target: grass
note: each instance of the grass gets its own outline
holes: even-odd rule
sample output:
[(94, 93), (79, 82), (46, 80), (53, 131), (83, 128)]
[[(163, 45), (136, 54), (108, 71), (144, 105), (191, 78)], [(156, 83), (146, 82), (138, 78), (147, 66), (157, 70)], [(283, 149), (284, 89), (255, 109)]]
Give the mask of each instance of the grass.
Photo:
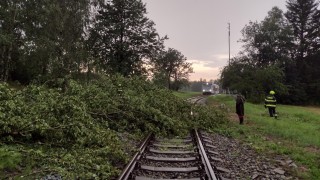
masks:
[(300, 167), (295, 170), (298, 176), (303, 179), (319, 179), (320, 175), (320, 108), (314, 107), (305, 107), (282, 105), (277, 105), (278, 119), (271, 118), (262, 104), (254, 104), (247, 102), (245, 104), (245, 126), (239, 126), (237, 117), (235, 115), (235, 101), (233, 97), (223, 95), (218, 96), (210, 97), (209, 104), (214, 105), (218, 105), (225, 104), (230, 113), (231, 125), (228, 129), (222, 131), (231, 136), (236, 137), (251, 144), (257, 151), (272, 155), (276, 155), (278, 154), (288, 156)]
[(197, 92), (183, 91), (174, 91), (173, 94), (183, 99), (186, 99), (192, 97), (201, 95), (201, 92)]
[(5, 169), (10, 170), (12, 168), (16, 167), (21, 161), (21, 154), (17, 152), (12, 149), (7, 148), (9, 147), (3, 146), (1, 147), (0, 148), (0, 171), (3, 171)]

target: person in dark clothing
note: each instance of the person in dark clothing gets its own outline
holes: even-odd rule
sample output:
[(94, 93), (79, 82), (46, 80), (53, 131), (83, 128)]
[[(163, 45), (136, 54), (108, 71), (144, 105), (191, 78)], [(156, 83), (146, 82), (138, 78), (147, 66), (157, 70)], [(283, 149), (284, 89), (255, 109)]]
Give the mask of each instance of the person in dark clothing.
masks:
[(265, 108), (268, 108), (270, 117), (275, 117), (277, 119), (276, 107), (277, 101), (274, 95), (275, 93), (274, 91), (270, 91), (268, 96), (265, 99)]
[(243, 124), (244, 120), (244, 104), (245, 100), (243, 96), (240, 94), (238, 94), (236, 98), (236, 112), (239, 118), (240, 124)]

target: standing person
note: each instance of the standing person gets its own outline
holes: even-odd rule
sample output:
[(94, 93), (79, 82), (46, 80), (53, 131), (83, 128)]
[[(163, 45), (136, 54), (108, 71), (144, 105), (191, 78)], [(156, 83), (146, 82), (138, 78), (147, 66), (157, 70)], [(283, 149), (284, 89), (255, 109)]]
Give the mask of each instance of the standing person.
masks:
[(276, 103), (277, 103), (276, 99), (274, 95), (275, 95), (275, 91), (271, 90), (269, 93), (269, 94), (265, 99), (265, 108), (268, 108), (270, 117), (275, 117), (277, 120), (276, 108)]
[(240, 94), (238, 94), (236, 98), (236, 112), (239, 118), (240, 124), (243, 124), (244, 118), (244, 104), (245, 100), (243, 96)]

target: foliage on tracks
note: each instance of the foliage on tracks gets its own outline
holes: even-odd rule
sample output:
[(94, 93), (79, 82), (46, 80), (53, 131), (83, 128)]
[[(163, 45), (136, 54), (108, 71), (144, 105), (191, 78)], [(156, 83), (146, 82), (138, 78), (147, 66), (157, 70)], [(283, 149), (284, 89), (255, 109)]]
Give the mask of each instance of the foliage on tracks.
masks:
[[(128, 132), (141, 135), (151, 132), (166, 135), (182, 135), (194, 127), (200, 127), (213, 128), (224, 122), (223, 117), (219, 112), (205, 107), (195, 107), (175, 96), (169, 91), (156, 87), (150, 82), (135, 78), (124, 78), (120, 76), (114, 77), (103, 77), (88, 83), (82, 83), (71, 80), (61, 80), (39, 85), (31, 85), (19, 90), (12, 89), (6, 84), (0, 84), (0, 145), (5, 148), (0, 148), (0, 154), (8, 163), (0, 165), (0, 170), (6, 173), (0, 176), (0, 178), (22, 177), (31, 179), (53, 173), (60, 174), (63, 178), (68, 179), (80, 177), (86, 179), (98, 178), (103, 179), (108, 179), (116, 177), (125, 163), (129, 158), (124, 150), (128, 144), (123, 143), (123, 139), (117, 135), (122, 132)], [(191, 109), (197, 113), (191, 117)]]

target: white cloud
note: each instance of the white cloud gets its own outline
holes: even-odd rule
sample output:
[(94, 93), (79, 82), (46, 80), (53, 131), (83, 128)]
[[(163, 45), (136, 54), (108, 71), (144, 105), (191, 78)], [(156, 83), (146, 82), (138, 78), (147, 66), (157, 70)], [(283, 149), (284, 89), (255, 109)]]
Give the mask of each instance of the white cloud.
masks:
[(192, 66), (194, 71), (195, 72), (190, 74), (190, 80), (200, 80), (200, 78), (208, 80), (213, 79), (217, 79), (219, 78), (219, 74), (220, 72), (221, 66), (215, 66), (217, 67), (209, 66), (208, 65), (209, 63), (205, 61), (201, 60), (197, 60), (193, 59), (195, 60), (188, 60), (188, 62), (192, 63)]
[(218, 67), (227, 65), (229, 57), (229, 55), (227, 54), (211, 54), (213, 55), (208, 55), (208, 58), (197, 58), (187, 61), (194, 63), (194, 64), (198, 64), (200, 63), (204, 65), (204, 66), (211, 67)]
[(229, 56), (229, 54), (213, 54), (212, 57), (219, 60), (228, 60)]

